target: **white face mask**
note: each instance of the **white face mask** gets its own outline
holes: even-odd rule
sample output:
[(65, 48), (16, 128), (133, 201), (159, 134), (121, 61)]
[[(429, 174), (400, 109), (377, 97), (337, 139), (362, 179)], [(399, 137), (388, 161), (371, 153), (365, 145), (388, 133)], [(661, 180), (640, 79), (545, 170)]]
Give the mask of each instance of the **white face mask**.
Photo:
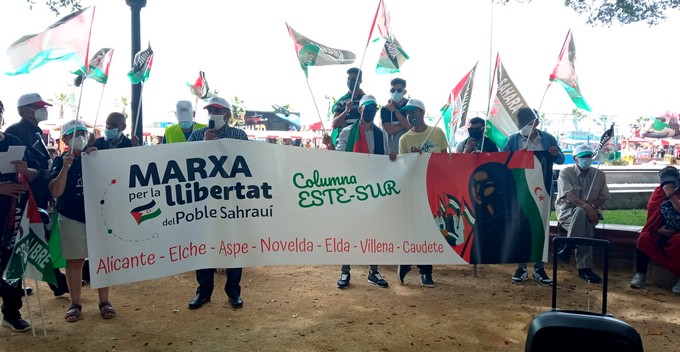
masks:
[(223, 127), (226, 123), (224, 120), (224, 114), (222, 115), (211, 114), (210, 116), (210, 120), (213, 121), (214, 121), (214, 125), (215, 129), (219, 129)]
[(84, 136), (76, 136), (72, 141), (72, 149), (82, 151), (87, 145), (87, 138)]
[(403, 92), (394, 92), (393, 94), (392, 92), (391, 99), (396, 103), (400, 103), (403, 98), (404, 95)]
[(529, 123), (529, 124), (523, 127), (520, 131), (521, 135), (525, 137), (529, 137), (529, 136), (534, 129), (533, 127), (533, 123)]
[(34, 118), (39, 122), (44, 121), (48, 119), (48, 113), (47, 109), (43, 107), (39, 109), (34, 112)]

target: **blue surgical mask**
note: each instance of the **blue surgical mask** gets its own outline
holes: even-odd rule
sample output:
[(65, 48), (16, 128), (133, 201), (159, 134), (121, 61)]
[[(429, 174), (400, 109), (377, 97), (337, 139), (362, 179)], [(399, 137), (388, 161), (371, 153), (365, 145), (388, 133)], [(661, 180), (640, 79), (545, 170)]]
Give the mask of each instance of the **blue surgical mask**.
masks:
[(403, 92), (398, 92), (394, 91), (396, 92), (392, 93), (391, 98), (393, 102), (397, 103), (401, 102), (404, 96)]
[(112, 129), (105, 129), (104, 132), (105, 139), (108, 140), (114, 139), (120, 135), (120, 131), (118, 128), (114, 128)]
[(592, 158), (578, 158), (578, 167), (583, 170), (587, 169), (591, 166), (592, 162)]
[(188, 129), (192, 127), (193, 126), (193, 122), (191, 121), (181, 121), (177, 124), (179, 124), (180, 128), (184, 129)]

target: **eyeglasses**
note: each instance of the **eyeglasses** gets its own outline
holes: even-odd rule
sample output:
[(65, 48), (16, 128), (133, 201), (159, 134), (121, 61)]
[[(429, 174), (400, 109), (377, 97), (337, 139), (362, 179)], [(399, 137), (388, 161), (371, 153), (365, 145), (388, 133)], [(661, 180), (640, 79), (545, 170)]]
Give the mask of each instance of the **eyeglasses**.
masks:
[(404, 89), (405, 88), (391, 88), (390, 91), (390, 93), (396, 93), (394, 92), (402, 93)]

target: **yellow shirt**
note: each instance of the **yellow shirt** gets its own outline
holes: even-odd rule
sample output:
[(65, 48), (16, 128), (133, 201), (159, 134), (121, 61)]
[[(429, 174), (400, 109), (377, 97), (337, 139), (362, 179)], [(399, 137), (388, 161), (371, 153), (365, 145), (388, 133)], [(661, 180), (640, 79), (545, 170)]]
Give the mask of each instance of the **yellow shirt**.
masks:
[[(448, 148), (448, 145), (445, 134), (439, 127), (427, 126), (426, 130), (420, 133), (410, 130), (401, 137), (399, 141), (399, 154), (403, 154), (407, 153), (416, 152), (422, 147), (422, 153), (438, 153)], [(427, 141), (423, 144), (423, 143), (427, 137)]]

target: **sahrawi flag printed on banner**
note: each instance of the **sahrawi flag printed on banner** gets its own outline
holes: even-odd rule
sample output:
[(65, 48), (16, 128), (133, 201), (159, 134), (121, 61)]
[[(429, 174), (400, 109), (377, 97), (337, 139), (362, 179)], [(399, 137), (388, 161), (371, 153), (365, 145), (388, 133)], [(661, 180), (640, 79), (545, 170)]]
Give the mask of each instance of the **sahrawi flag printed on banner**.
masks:
[(86, 69), (85, 66), (81, 67), (78, 71), (74, 72), (78, 76), (74, 81), (76, 87), (80, 86), (84, 78), (92, 79), (103, 84), (107, 84), (109, 75), (109, 69), (113, 53), (113, 49), (109, 48), (102, 48), (92, 56), (89, 62), (89, 69)]
[(199, 76), (196, 80), (194, 84), (193, 84), (187, 82), (188, 87), (189, 86), (191, 93), (200, 99), (206, 99), (212, 96), (209, 91), (209, 86), (207, 81), (205, 75), (204, 71), (199, 71)]
[[(10, 207), (12, 216), (9, 217), (8, 226), (14, 234), (14, 244), (8, 265), (4, 273), (4, 277), (8, 283), (12, 284), (23, 277), (30, 278), (56, 284), (56, 278), (54, 274), (54, 268), (49, 249), (45, 236), (45, 231), (38, 208), (30, 191), (23, 194), (19, 199), (13, 200), (14, 205)], [(27, 186), (26, 182), (22, 179), (21, 183)]]
[(314, 66), (337, 65), (346, 64), (350, 64), (354, 62), (356, 58), (355, 54), (347, 50), (337, 49), (331, 48), (308, 38), (302, 35), (293, 29), (286, 23), (287, 28), (290, 35), (295, 44), (295, 48), (300, 65), (308, 78), (308, 66)]
[(369, 34), (369, 44), (373, 38), (373, 32), (377, 26), (380, 37), (373, 40), (374, 42), (382, 38), (385, 40), (376, 68), (377, 74), (390, 74), (400, 72), (400, 67), (410, 58), (403, 49), (391, 30), (390, 19), (390, 14), (385, 5), (383, 0), (380, 0)]
[(160, 208), (158, 208), (154, 199), (152, 201), (144, 205), (132, 209), (130, 213), (137, 223), (138, 225), (147, 220), (152, 219), (158, 216), (162, 213)]
[(137, 84), (145, 82), (148, 79), (152, 65), (153, 59), (154, 54), (149, 42), (148, 48), (135, 54), (134, 61), (132, 69), (128, 72), (128, 76), (132, 84)]
[(578, 83), (577, 75), (575, 69), (575, 61), (576, 59), (575, 46), (571, 30), (569, 30), (559, 56), (557, 64), (550, 76), (550, 81), (555, 81), (561, 84), (565, 89), (571, 99), (578, 108), (591, 112), (591, 108), (582, 96)]
[(615, 123), (612, 123), (611, 127), (606, 131), (603, 134), (600, 140), (600, 142), (595, 152), (595, 156), (593, 157), (593, 161), (597, 161), (601, 162), (608, 161), (612, 155), (616, 153), (617, 147), (615, 143), (614, 134), (614, 127)]
[(516, 132), (523, 127), (529, 121), (518, 121), (517, 112), (520, 108), (529, 106), (526, 102), (513, 82), (510, 78), (501, 62), (499, 53), (497, 56), (490, 98), (490, 115), (487, 121), (485, 135), (490, 139), (500, 148), (504, 147), (507, 142), (510, 135)]
[(57, 61), (77, 60), (87, 66), (90, 34), (94, 15), (95, 7), (88, 7), (70, 14), (62, 18), (41, 33), (23, 36), (8, 48), (7, 53), (9, 61), (12, 66), (11, 71), (5, 73), (9, 76), (29, 73), (33, 70), (50, 62)]
[(449, 141), (449, 145), (454, 145), (452, 144), (457, 128), (465, 126), (466, 122), (466, 118), (471, 97), (477, 64), (476, 63), (473, 67), (453, 89), (449, 96), (448, 102), (440, 110), (444, 120), (446, 134)]

